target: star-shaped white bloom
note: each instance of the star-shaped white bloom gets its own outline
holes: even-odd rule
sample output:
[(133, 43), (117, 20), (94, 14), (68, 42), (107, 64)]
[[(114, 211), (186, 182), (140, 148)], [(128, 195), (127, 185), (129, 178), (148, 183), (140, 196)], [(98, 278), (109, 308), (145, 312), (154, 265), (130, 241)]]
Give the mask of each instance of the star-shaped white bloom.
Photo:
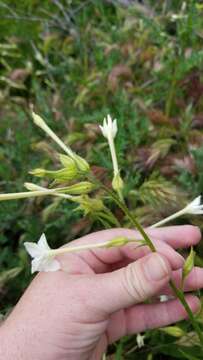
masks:
[(169, 300), (170, 299), (169, 296), (165, 295), (161, 295), (159, 296), (160, 302), (165, 302)]
[(107, 118), (104, 118), (103, 125), (104, 126), (99, 126), (104, 137), (108, 139), (110, 138), (114, 139), (116, 135), (118, 130), (117, 125), (117, 121), (115, 118), (112, 122), (112, 119), (110, 115), (108, 113)]
[(37, 244), (32, 242), (25, 242), (24, 245), (26, 249), (29, 254), (33, 259), (31, 265), (31, 273), (33, 273), (37, 271), (43, 271), (47, 272), (50, 271), (56, 271), (60, 269), (60, 262), (55, 259), (54, 258), (53, 251), (49, 246), (47, 242), (45, 234), (42, 234)]
[(201, 204), (201, 195), (197, 197), (190, 203), (184, 208), (185, 213), (192, 214), (203, 214), (203, 204)]
[(144, 341), (145, 335), (141, 335), (139, 332), (136, 337), (136, 341), (138, 346), (138, 348), (140, 348), (144, 346)]

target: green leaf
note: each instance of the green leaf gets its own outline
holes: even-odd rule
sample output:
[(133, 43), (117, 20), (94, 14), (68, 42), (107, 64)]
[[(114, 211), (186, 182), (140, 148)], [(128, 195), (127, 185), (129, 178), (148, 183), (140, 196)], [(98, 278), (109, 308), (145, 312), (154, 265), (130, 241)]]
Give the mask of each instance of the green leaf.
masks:
[(17, 267), (10, 269), (6, 271), (1, 272), (0, 275), (0, 287), (4, 286), (8, 281), (16, 277), (22, 270), (22, 268), (20, 267)]

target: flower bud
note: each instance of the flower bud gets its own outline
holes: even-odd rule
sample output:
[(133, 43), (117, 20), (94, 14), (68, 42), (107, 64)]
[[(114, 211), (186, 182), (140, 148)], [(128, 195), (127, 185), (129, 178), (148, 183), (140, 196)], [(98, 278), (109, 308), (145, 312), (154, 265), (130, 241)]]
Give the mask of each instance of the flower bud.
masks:
[(112, 186), (115, 191), (119, 191), (123, 189), (123, 185), (124, 185), (122, 178), (120, 176), (119, 171), (114, 177), (112, 182)]
[(64, 168), (57, 171), (53, 171), (47, 172), (48, 177), (49, 177), (57, 181), (58, 182), (68, 181), (72, 180), (77, 179), (79, 175), (76, 167), (74, 166), (69, 166), (68, 168)]
[(64, 167), (65, 168), (71, 166), (73, 166), (75, 163), (73, 159), (69, 156), (63, 154), (59, 154), (59, 158), (61, 163)]
[(62, 191), (65, 193), (67, 193), (73, 195), (87, 194), (95, 189), (95, 185), (89, 182), (85, 181), (84, 182), (80, 182), (76, 184), (66, 187), (66, 189)]
[(34, 123), (38, 126), (41, 127), (43, 126), (45, 122), (44, 121), (39, 115), (34, 112), (32, 112), (32, 115)]
[(76, 154), (75, 153), (73, 159), (74, 159), (77, 165), (79, 170), (82, 172), (86, 173), (89, 172), (90, 168), (89, 164), (88, 163), (85, 159)]
[(192, 270), (194, 266), (195, 252), (191, 246), (191, 250), (190, 253), (185, 261), (183, 268), (182, 275), (182, 281), (184, 281), (184, 280), (189, 274)]
[(176, 326), (169, 326), (167, 327), (161, 328), (159, 329), (169, 335), (176, 337), (181, 337), (185, 335), (184, 329), (183, 331), (180, 327)]
[(63, 166), (67, 167), (71, 165), (73, 163), (75, 163), (80, 172), (86, 173), (89, 172), (90, 167), (86, 160), (81, 157), (78, 155), (74, 153), (73, 152), (73, 156), (71, 157), (68, 156), (63, 154), (59, 154), (60, 161), (63, 165)]
[(105, 208), (103, 203), (102, 200), (98, 199), (99, 198), (94, 198), (94, 199), (89, 197), (88, 195), (83, 195), (85, 196), (80, 197), (80, 199), (77, 199), (77, 203), (78, 201), (80, 205), (79, 206), (77, 209), (77, 210), (81, 210), (84, 211), (85, 215), (91, 213), (93, 213), (101, 211)]
[(117, 125), (117, 121), (115, 118), (113, 121), (111, 117), (108, 113), (107, 118), (104, 118), (103, 125), (104, 126), (99, 126), (102, 133), (105, 138), (110, 138), (114, 139), (116, 135), (118, 130)]
[(70, 166), (66, 168), (61, 169), (56, 171), (51, 171), (43, 169), (36, 169), (31, 171), (30, 174), (40, 177), (42, 177), (46, 176), (51, 179), (55, 180), (58, 182), (63, 181), (67, 181), (77, 179), (79, 176), (78, 170), (76, 165), (73, 161), (73, 164)]
[(46, 176), (47, 171), (45, 169), (41, 168), (37, 168), (29, 172), (30, 174), (38, 177), (42, 177)]

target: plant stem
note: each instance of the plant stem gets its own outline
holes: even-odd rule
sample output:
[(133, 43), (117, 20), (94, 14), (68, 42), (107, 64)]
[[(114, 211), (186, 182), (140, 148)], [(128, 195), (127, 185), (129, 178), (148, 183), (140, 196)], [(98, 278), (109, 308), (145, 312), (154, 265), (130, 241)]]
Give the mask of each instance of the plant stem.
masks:
[(105, 190), (113, 199), (121, 209), (126, 215), (134, 226), (136, 228), (137, 228), (143, 237), (147, 245), (148, 245), (152, 252), (155, 252), (156, 250), (151, 240), (146, 233), (140, 224), (134, 216), (132, 216), (132, 215), (127, 207), (124, 202), (120, 202), (122, 201), (117, 197), (115, 193), (103, 185), (102, 185)]
[(174, 280), (170, 280), (169, 284), (174, 293), (179, 300), (181, 302), (185, 309), (191, 322), (191, 323), (199, 338), (201, 345), (203, 345), (203, 334), (199, 326), (199, 325), (195, 319), (194, 315), (188, 304), (185, 299), (184, 293), (179, 289), (178, 289), (173, 281)]
[[(156, 252), (156, 250), (151, 240), (145, 232), (144, 230), (137, 220), (132, 215), (129, 210), (125, 204), (121, 202), (119, 198), (117, 198), (116, 194), (107, 188), (103, 186), (108, 194), (112, 197), (112, 198), (123, 211), (132, 223), (138, 230), (143, 237), (146, 243), (152, 251), (152, 252)], [(203, 345), (203, 333), (202, 333), (200, 328), (194, 317), (194, 315), (192, 311), (187, 303), (185, 299), (184, 293), (179, 289), (178, 289), (173, 281), (174, 280), (170, 280), (169, 284), (171, 288), (185, 309), (187, 313), (193, 327), (199, 338), (201, 345)]]

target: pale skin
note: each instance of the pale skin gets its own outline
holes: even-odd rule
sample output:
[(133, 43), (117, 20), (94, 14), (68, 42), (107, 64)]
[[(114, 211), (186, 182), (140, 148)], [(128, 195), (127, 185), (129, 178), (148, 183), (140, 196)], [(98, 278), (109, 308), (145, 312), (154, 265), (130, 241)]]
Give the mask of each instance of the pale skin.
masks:
[[(173, 277), (178, 285), (180, 281), (181, 271), (184, 259), (174, 250), (197, 244), (201, 238), (199, 229), (192, 226), (178, 226), (147, 230), (159, 254), (151, 254), (147, 248), (136, 248), (136, 243), (132, 243), (119, 248), (101, 249), (72, 254), (68, 253), (57, 257), (61, 264), (62, 270), (57, 272), (41, 273), (36, 276), (10, 315), (0, 328), (0, 358), (10, 360), (100, 360), (108, 345), (126, 335), (133, 334), (157, 327), (161, 327), (171, 324), (187, 317), (185, 311), (179, 301), (175, 299), (160, 303), (157, 297), (161, 294), (171, 294), (168, 284), (169, 279)], [(123, 236), (140, 239), (139, 235), (136, 231), (124, 229), (112, 229), (91, 234), (73, 242), (69, 246), (102, 242), (111, 240), (118, 236)], [(185, 284), (185, 292), (192, 291), (203, 287), (203, 269), (195, 268), (188, 277)], [(198, 298), (192, 295), (185, 296), (193, 312), (198, 312), (200, 305)], [(150, 304), (142, 303), (152, 297), (158, 300)]]

